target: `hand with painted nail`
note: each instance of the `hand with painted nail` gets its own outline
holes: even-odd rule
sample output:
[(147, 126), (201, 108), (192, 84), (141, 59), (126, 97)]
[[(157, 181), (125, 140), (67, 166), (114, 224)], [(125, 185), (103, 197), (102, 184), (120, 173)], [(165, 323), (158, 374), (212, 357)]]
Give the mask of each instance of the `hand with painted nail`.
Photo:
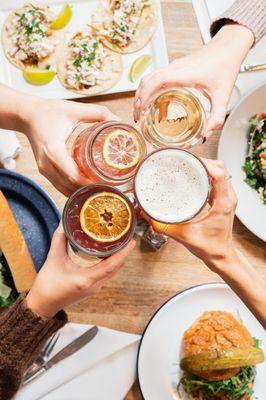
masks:
[(69, 257), (66, 250), (66, 238), (61, 223), (53, 237), (51, 248), (46, 261), (39, 273), (31, 289), (26, 298), (27, 306), (38, 315), (48, 317), (52, 317), (60, 310), (89, 296), (98, 292), (104, 283), (112, 277), (123, 265), (125, 261), (135, 246), (135, 241), (133, 240), (121, 251), (100, 262), (89, 268), (75, 264)]
[(25, 133), (31, 144), (39, 170), (59, 191), (68, 196), (81, 186), (90, 183), (80, 172), (76, 164), (72, 158), (68, 153), (66, 146), (67, 139), (75, 125), (79, 122), (96, 122), (110, 120), (118, 120), (118, 118), (112, 113), (106, 107), (94, 104), (85, 104), (61, 100), (45, 100), (37, 97), (25, 95), (0, 84), (0, 95), (1, 99), (0, 108), (0, 128), (13, 130)]
[(228, 24), (223, 27), (220, 30), (209, 43), (197, 51), (183, 58), (177, 59), (164, 68), (158, 70), (144, 77), (141, 82), (139, 87), (136, 92), (134, 107), (134, 120), (139, 120), (142, 112), (152, 99), (162, 92), (177, 87), (186, 87), (195, 88), (201, 91), (210, 101), (211, 109), (210, 115), (207, 121), (206, 129), (204, 135), (205, 139), (209, 137), (213, 131), (221, 127), (225, 118), (228, 104), (238, 73), (241, 64), (253, 43), (254, 39), (253, 33), (247, 28), (241, 25), (233, 24)]

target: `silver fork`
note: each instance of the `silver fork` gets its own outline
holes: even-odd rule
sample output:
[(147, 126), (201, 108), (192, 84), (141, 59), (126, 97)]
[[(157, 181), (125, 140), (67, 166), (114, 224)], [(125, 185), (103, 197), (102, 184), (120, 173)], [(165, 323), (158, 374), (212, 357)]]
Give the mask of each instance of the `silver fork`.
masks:
[(53, 350), (59, 338), (60, 334), (59, 332), (56, 332), (47, 342), (42, 350), (34, 362), (28, 369), (24, 375), (24, 379), (22, 380), (26, 380), (28, 376), (28, 374), (30, 374), (35, 370), (45, 363)]

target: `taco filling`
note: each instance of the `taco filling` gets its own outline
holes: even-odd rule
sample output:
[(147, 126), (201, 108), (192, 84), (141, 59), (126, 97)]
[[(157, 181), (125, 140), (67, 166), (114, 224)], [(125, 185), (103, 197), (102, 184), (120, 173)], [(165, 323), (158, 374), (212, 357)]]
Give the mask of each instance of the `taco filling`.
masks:
[(9, 55), (16, 60), (30, 65), (38, 64), (42, 60), (50, 55), (55, 49), (55, 43), (48, 39), (52, 32), (49, 27), (53, 19), (49, 13), (46, 13), (44, 9), (35, 7), (29, 4), (24, 7), (22, 11), (15, 12), (8, 27), (8, 33), (12, 43), (12, 46), (9, 51)]
[(141, 16), (143, 9), (148, 5), (149, 5), (148, 1), (134, 0), (109, 0), (109, 9), (110, 11), (102, 23), (102, 28), (97, 32), (101, 35), (107, 40), (121, 48), (128, 46), (134, 40), (137, 29)]
[(102, 44), (92, 35), (84, 33), (77, 33), (68, 44), (68, 50), (66, 81), (70, 87), (78, 89), (86, 89), (99, 83), (105, 79), (104, 65), (105, 51)]

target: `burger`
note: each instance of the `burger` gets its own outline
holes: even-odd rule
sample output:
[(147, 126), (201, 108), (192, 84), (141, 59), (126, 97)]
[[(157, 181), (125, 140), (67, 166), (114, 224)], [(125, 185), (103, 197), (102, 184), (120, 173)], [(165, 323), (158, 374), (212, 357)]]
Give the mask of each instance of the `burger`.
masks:
[(184, 372), (178, 384), (178, 391), (181, 398), (186, 398), (190, 400), (251, 400), (253, 391), (252, 389), (256, 374), (256, 370), (255, 365), (264, 361), (264, 356), (263, 352), (259, 347), (259, 341), (251, 336), (249, 332), (243, 324), (236, 319), (231, 313), (223, 311), (206, 311), (199, 318), (185, 333), (183, 339), (183, 357), (179, 365)]
[(0, 310), (9, 306), (14, 302), (20, 293), (30, 289), (35, 278), (36, 274), (33, 262), (25, 240), (6, 199), (3, 193), (0, 190)]

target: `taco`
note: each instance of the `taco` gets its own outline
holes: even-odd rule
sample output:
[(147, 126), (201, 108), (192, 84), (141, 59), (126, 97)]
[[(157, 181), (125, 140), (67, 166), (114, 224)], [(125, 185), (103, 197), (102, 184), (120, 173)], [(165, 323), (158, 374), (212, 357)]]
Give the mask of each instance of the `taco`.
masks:
[(95, 33), (102, 37), (104, 45), (116, 52), (126, 54), (135, 52), (143, 48), (151, 39), (155, 31), (157, 19), (157, 8), (154, 0), (101, 0), (95, 13), (92, 17), (92, 29), (94, 29)]
[(40, 69), (44, 69), (54, 64), (56, 60), (58, 45), (63, 38), (63, 31), (50, 29), (51, 22), (55, 19), (55, 15), (51, 11), (49, 7), (36, 7), (31, 4), (27, 4), (22, 7), (12, 12), (7, 18), (2, 29), (2, 43), (5, 54), (9, 61), (18, 68), (23, 70), (26, 67), (33, 65)]
[(59, 80), (64, 87), (74, 92), (86, 95), (95, 95), (106, 91), (115, 85), (120, 78), (123, 69), (121, 56), (104, 47), (98, 37), (89, 32), (78, 32), (66, 43), (61, 46), (60, 55), (57, 62), (57, 71)]

